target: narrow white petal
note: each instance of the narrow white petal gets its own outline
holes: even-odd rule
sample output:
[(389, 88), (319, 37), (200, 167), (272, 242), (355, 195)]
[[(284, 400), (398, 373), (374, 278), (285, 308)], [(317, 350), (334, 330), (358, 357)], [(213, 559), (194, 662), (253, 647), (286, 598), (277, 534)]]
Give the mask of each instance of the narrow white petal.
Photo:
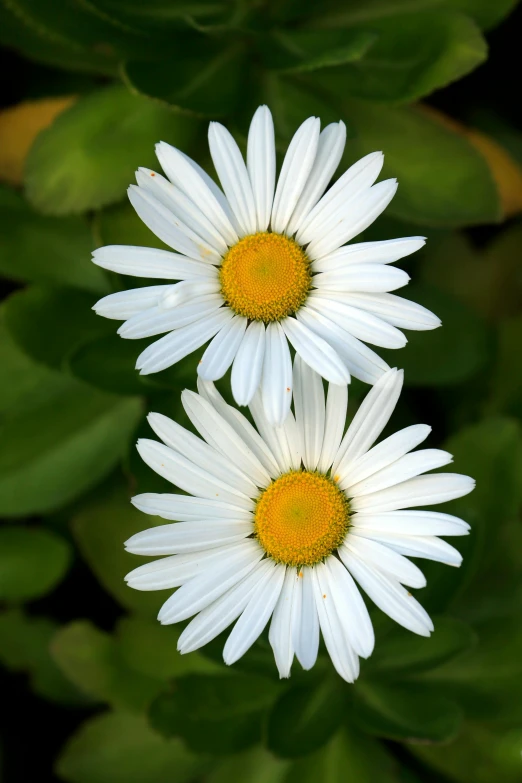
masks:
[(247, 166), (252, 188), (255, 203), (257, 218), (257, 231), (266, 231), (270, 222), (275, 186), (276, 162), (274, 127), (271, 113), (267, 106), (260, 106), (254, 115), (249, 129), (247, 151)]
[(158, 303), (159, 308), (163, 310), (168, 310), (188, 303), (197, 298), (211, 294), (215, 295), (220, 293), (220, 284), (217, 278), (215, 279), (202, 280), (196, 279), (185, 280), (169, 286), (165, 286), (161, 297)]
[(243, 338), (247, 325), (247, 319), (240, 316), (234, 316), (213, 339), (207, 348), (198, 366), (198, 375), (206, 380), (213, 381), (222, 377), (226, 373), (233, 361), (236, 355)]
[(292, 236), (301, 226), (326, 189), (339, 164), (344, 150), (346, 138), (346, 127), (342, 120), (338, 123), (333, 123), (324, 128), (319, 137), (317, 152), (313, 166), (305, 186), (299, 198), (287, 228), (287, 233)]
[(269, 633), (269, 640), (273, 650), (276, 664), (281, 678), (289, 678), (294, 655), (294, 635), (295, 603), (299, 594), (298, 589), (300, 578), (295, 568), (287, 567), (282, 588), (272, 616)]
[[(346, 292), (332, 292), (337, 300), (372, 313), (393, 326), (417, 331), (434, 329), (441, 325), (440, 319), (430, 311), (418, 304), (390, 293)], [(321, 294), (330, 298), (328, 294)]]
[(330, 319), (305, 305), (297, 314), (297, 320), (309, 327), (312, 331), (331, 345), (342, 359), (351, 375), (366, 383), (373, 384), (377, 382), (382, 375), (390, 369), (386, 362), (382, 359), (372, 350), (359, 340), (344, 330)]
[(402, 348), (408, 342), (402, 332), (372, 314), (346, 304), (335, 299), (324, 298), (319, 295), (314, 295), (309, 297), (308, 303), (309, 307), (330, 318), (342, 328), (360, 340), (377, 346), (394, 349)]
[(209, 126), (208, 138), (211, 156), (225, 194), (241, 228), (241, 234), (252, 234), (256, 232), (257, 226), (256, 212), (250, 179), (242, 156), (238, 146), (231, 134), (221, 123), (211, 122)]
[(292, 214), (300, 197), (312, 168), (317, 152), (320, 129), (320, 122), (318, 118), (309, 117), (300, 127), (293, 136), (284, 159), (278, 181), (274, 199), (271, 220), (272, 230), (279, 233), (285, 232)]
[(316, 469), (320, 458), (324, 435), (325, 419), (325, 403), (323, 385), (321, 377), (316, 373), (296, 354), (294, 362), (294, 404), (297, 429), (301, 435), (303, 462), (306, 469), (312, 471)]
[(329, 591), (332, 595), (339, 618), (343, 626), (346, 637), (356, 653), (362, 657), (367, 658), (371, 655), (375, 642), (375, 636), (369, 614), (363, 599), (353, 579), (345, 567), (334, 555), (325, 560), (325, 566), (328, 573)]
[(175, 329), (179, 329), (201, 321), (219, 310), (223, 303), (221, 294), (208, 294), (195, 297), (188, 303), (169, 310), (164, 310), (157, 306), (136, 314), (127, 320), (118, 328), (117, 332), (123, 339), (139, 339), (169, 332)]
[(111, 294), (100, 299), (92, 308), (97, 314), (106, 318), (118, 320), (124, 320), (129, 318), (148, 309), (156, 306), (165, 292), (172, 287), (169, 285), (158, 285), (126, 290)]
[(365, 263), (380, 264), (392, 263), (415, 252), (424, 246), (426, 239), (422, 237), (410, 237), (389, 240), (357, 243), (337, 249), (330, 254), (313, 263), (313, 269), (317, 272), (325, 272), (343, 268), (350, 263), (361, 264)]
[(138, 450), (144, 462), (157, 473), (186, 492), (210, 499), (218, 499), (250, 511), (253, 507), (253, 501), (233, 486), (222, 481), (193, 463), (185, 457), (172, 449), (155, 441), (140, 438), (137, 445)]
[(183, 152), (180, 151), (181, 156), (189, 163), (191, 168), (199, 175), (200, 179), (204, 182), (214, 197), (226, 216), (235, 233), (233, 240), (227, 240), (229, 245), (233, 244), (237, 241), (240, 228), (236, 218), (224, 193), (208, 173), (195, 161)]
[(163, 624), (170, 624), (180, 622), (190, 617), (210, 605), (250, 573), (263, 556), (263, 551), (254, 540), (246, 540), (239, 551), (230, 556), (221, 564), (192, 579), (180, 587), (163, 605), (158, 615), (158, 620)]
[(181, 397), (184, 409), (194, 426), (205, 440), (219, 453), (258, 486), (265, 486), (270, 480), (270, 476), (266, 469), (246, 442), (237, 432), (216, 410), (211, 403), (200, 395), (188, 390), (184, 390)]
[(343, 475), (348, 475), (350, 463), (365, 453), (377, 439), (389, 420), (398, 400), (402, 388), (404, 372), (393, 369), (384, 374), (375, 384), (362, 402), (349, 427), (342, 441), (333, 466), (334, 473), (340, 469)]
[[(291, 445), (288, 440), (287, 431), (284, 425), (280, 427), (275, 427), (268, 421), (260, 393), (258, 392), (254, 396), (249, 406), (253, 418), (257, 428), (264, 441), (268, 446), (276, 461), (280, 473), (284, 473), (291, 469), (294, 465), (294, 458)], [(293, 416), (291, 412), (287, 416), (285, 423)]]
[(458, 536), (468, 534), (470, 527), (468, 523), (455, 516), (439, 512), (402, 510), (379, 513), (357, 513), (352, 515), (351, 522), (355, 531), (372, 531), (385, 533), (424, 536)]
[(260, 384), (265, 353), (265, 327), (263, 323), (258, 321), (253, 321), (248, 326), (238, 350), (232, 367), (231, 380), (232, 390), (235, 401), (240, 405), (248, 405), (252, 399)]
[(271, 322), (266, 329), (265, 353), (261, 385), (263, 404), (268, 420), (275, 426), (281, 426), (289, 412), (292, 398), (292, 366), (289, 348), (285, 333), (278, 322)]
[(183, 654), (191, 652), (205, 645), (217, 636), (239, 617), (255, 592), (266, 580), (273, 567), (273, 563), (266, 558), (253, 567), (249, 574), (211, 604), (202, 610), (188, 625), (178, 639), (178, 650)]
[(267, 580), (257, 589), (239, 618), (228, 638), (223, 651), (223, 659), (227, 665), (231, 665), (245, 654), (263, 631), (271, 616), (280, 594), (283, 584), (286, 567), (279, 564), (275, 564)]
[(146, 514), (161, 517), (167, 519), (179, 521), (207, 520), (216, 519), (231, 521), (252, 521), (253, 517), (251, 512), (233, 504), (227, 503), (221, 500), (195, 497), (184, 495), (165, 493), (144, 493), (133, 497), (131, 501), (134, 506)]
[[(343, 268), (317, 274), (313, 278), (313, 284), (318, 290), (317, 296), (322, 297), (328, 292), (336, 293), (349, 292), (388, 292), (402, 287), (408, 283), (410, 279), (409, 275), (403, 271), (393, 266), (373, 263), (359, 264), (348, 264)], [(330, 300), (334, 297), (330, 295)]]
[(253, 531), (253, 525), (249, 523), (237, 522), (228, 523), (214, 520), (210, 522), (204, 521), (178, 522), (149, 529), (134, 535), (125, 543), (126, 550), (134, 554), (154, 556), (194, 552), (198, 552), (235, 543), (247, 538)]
[(349, 643), (337, 611), (334, 595), (330, 588), (329, 572), (323, 563), (319, 563), (312, 570), (313, 585), (317, 611), (320, 625), (326, 647), (336, 670), (343, 679), (351, 683), (357, 679), (359, 672), (359, 661), (357, 656)]
[(330, 253), (349, 241), (369, 227), (386, 208), (397, 191), (397, 181), (392, 179), (381, 182), (365, 191), (360, 196), (353, 204), (353, 208), (348, 210), (344, 218), (319, 240), (313, 240), (307, 248), (307, 254), (313, 260), (320, 258)]
[(364, 531), (357, 533), (362, 537), (380, 542), (396, 553), (410, 557), (416, 557), (438, 561), (456, 567), (460, 566), (463, 558), (458, 550), (446, 542), (434, 536), (400, 534), (396, 533), (384, 533), (380, 531)]
[(301, 591), (301, 616), (300, 625), (296, 630), (296, 634), (294, 643), (295, 649), (295, 654), (304, 670), (308, 670), (313, 667), (317, 659), (319, 644), (319, 622), (315, 600), (313, 580), (313, 569), (306, 567), (301, 570), (300, 580), (302, 584)]
[(96, 249), (91, 257), (94, 263), (103, 268), (122, 274), (141, 277), (177, 280), (191, 279), (199, 277), (207, 279), (217, 279), (217, 271), (212, 265), (181, 255), (164, 250), (134, 246), (116, 245), (110, 245)]
[(320, 459), (317, 468), (319, 471), (325, 473), (331, 466), (339, 448), (344, 432), (348, 402), (348, 385), (337, 386), (333, 384), (329, 384), (327, 397), (324, 436), (322, 445)]
[(353, 461), (350, 465), (348, 478), (352, 484), (356, 484), (390, 465), (423, 442), (431, 431), (431, 426), (419, 424), (410, 426), (399, 431), (390, 436)]
[(136, 368), (140, 370), (140, 374), (148, 374), (157, 372), (171, 366), (200, 347), (211, 338), (233, 317), (233, 313), (227, 308), (221, 308), (205, 318), (183, 327), (161, 338), (142, 352), (136, 361)]
[(382, 152), (375, 152), (367, 155), (351, 166), (337, 181), (316, 205), (302, 225), (296, 237), (298, 242), (305, 244), (311, 241), (317, 236), (323, 236), (326, 229), (331, 232), (331, 215), (337, 215), (340, 208), (344, 210), (348, 204), (354, 200), (357, 196), (371, 187), (381, 171), (384, 159)]
[(219, 197), (219, 190), (207, 174), (203, 172), (199, 166), (178, 150), (164, 142), (160, 142), (156, 147), (156, 153), (159, 161), (168, 178), (197, 205), (213, 224), (229, 245), (233, 244), (238, 241), (238, 236), (224, 208), (222, 201)]
[(466, 495), (474, 489), (475, 483), (470, 477), (458, 474), (443, 473), (415, 477), (404, 482), (372, 494), (352, 499), (352, 511), (363, 511), (380, 512), (397, 510), (412, 507), (439, 504)]
[(402, 626), (419, 635), (429, 637), (433, 629), (433, 624), (428, 614), (412, 595), (397, 581), (381, 571), (368, 565), (353, 553), (343, 547), (339, 551), (342, 560), (352, 575), (375, 604), (384, 612)]
[(407, 454), (365, 479), (356, 484), (352, 483), (351, 470), (346, 476), (341, 478), (340, 485), (351, 497), (359, 497), (369, 495), (393, 486), (426, 472), (446, 465), (452, 462), (452, 455), (446, 451), (435, 449), (426, 449)]
[(281, 322), (286, 335), (296, 351), (306, 363), (316, 372), (330, 382), (339, 385), (350, 383), (350, 375), (345, 364), (334, 348), (325, 340), (319, 336), (301, 321), (290, 317)]
[(357, 557), (368, 565), (385, 572), (402, 584), (415, 588), (421, 588), (426, 586), (426, 578), (418, 567), (400, 554), (384, 545), (380, 540), (373, 540), (368, 537), (351, 532), (347, 537), (343, 545), (347, 551), (354, 553)]

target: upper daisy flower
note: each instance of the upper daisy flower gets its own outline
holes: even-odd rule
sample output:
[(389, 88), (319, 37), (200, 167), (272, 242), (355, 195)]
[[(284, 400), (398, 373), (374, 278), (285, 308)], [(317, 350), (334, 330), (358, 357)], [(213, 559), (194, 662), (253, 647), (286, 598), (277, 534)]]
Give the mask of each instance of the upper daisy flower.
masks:
[(294, 413), (290, 412), (281, 428), (270, 425), (257, 392), (250, 407), (258, 432), (241, 413), (224, 401), (211, 382), (199, 381), (199, 394), (185, 390), (181, 398), (187, 414), (204, 441), (163, 415), (150, 414), (149, 423), (166, 445), (150, 440), (139, 440), (138, 451), (150, 467), (189, 494), (148, 494), (136, 496), (132, 502), (143, 512), (179, 522), (155, 527), (133, 536), (125, 544), (130, 553), (166, 557), (138, 567), (125, 577), (130, 586), (140, 590), (179, 588), (160, 609), (159, 620), (164, 624), (177, 623), (196, 615), (179, 637), (178, 649), (185, 654), (206, 644), (237, 620), (224, 648), (224, 661), (231, 665), (249, 649), (271, 619), (269, 637), (281, 677), (288, 677), (295, 655), (306, 670), (313, 666), (317, 657), (320, 630), (335, 667), (343, 678), (352, 683), (359, 673), (359, 656), (369, 657), (375, 644), (372, 623), (356, 582), (381, 609), (400, 624), (419, 635), (429, 636), (434, 627), (427, 613), (405, 587), (420, 588), (427, 583), (421, 571), (404, 554), (460, 566), (461, 554), (437, 536), (465, 535), (470, 526), (450, 514), (403, 509), (436, 504), (468, 494), (475, 484), (469, 477), (451, 473), (420, 474), (451, 463), (451, 454), (434, 448), (411, 452), (431, 431), (426, 424), (407, 427), (373, 446), (390, 418), (402, 387), (402, 372), (393, 369), (383, 374), (365, 399), (343, 437), (347, 405), (347, 386), (330, 385), (326, 402), (321, 378), (297, 356), (294, 363)]
[(116, 293), (99, 300), (94, 309), (104, 317), (125, 320), (118, 334), (131, 340), (169, 332), (139, 355), (137, 367), (143, 375), (166, 369), (211, 339), (197, 370), (202, 380), (217, 380), (232, 366), (231, 382), (234, 397), (239, 405), (249, 404), (260, 385), (267, 418), (274, 424), (282, 424), (290, 408), (292, 376), (289, 342), (306, 363), (327, 380), (338, 385), (349, 383), (350, 374), (372, 385), (390, 368), (366, 343), (388, 348), (401, 348), (407, 340), (399, 328), (422, 330), (438, 327), (440, 320), (421, 306), (388, 293), (408, 283), (407, 273), (387, 265), (418, 250), (426, 240), (418, 237), (345, 245), (380, 216), (397, 190), (396, 180), (376, 181), (383, 164), (382, 152), (371, 153), (352, 166), (327, 190), (344, 151), (346, 130), (343, 122), (330, 124), (320, 133), (320, 119), (311, 116), (297, 130), (286, 153), (277, 182), (274, 128), (270, 111), (264, 105), (256, 111), (249, 130), (246, 165), (236, 142), (224, 126), (211, 122), (209, 132), (210, 150), (223, 190), (190, 158), (164, 142), (157, 145), (157, 157), (168, 179), (148, 169), (137, 170), (137, 185), (129, 187), (129, 197), (140, 218), (161, 240), (178, 252), (127, 246), (106, 246), (94, 252), (95, 264), (126, 275), (182, 281), (176, 284), (155, 286)]

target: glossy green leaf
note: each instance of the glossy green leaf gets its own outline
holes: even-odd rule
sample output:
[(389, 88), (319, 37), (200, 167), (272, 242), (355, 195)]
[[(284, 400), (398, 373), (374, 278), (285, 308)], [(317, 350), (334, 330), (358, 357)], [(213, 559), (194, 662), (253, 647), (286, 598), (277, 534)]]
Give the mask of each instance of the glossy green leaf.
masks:
[(263, 748), (260, 746), (235, 754), (214, 765), (212, 771), (205, 779), (205, 783), (231, 783), (231, 781), (241, 781), (241, 783), (285, 783), (289, 762), (278, 759)]
[[(113, 393), (134, 395), (146, 392), (151, 386), (150, 376), (141, 376), (136, 369), (136, 361), (140, 353), (150, 344), (150, 340), (124, 340), (115, 333), (114, 334), (100, 337), (78, 348), (71, 355), (68, 362), (69, 370), (79, 379), (96, 387)], [(152, 378), (152, 387), (157, 385)]]
[(52, 283), (80, 288), (100, 294), (110, 293), (105, 273), (91, 262), (90, 255), (93, 248), (91, 232), (87, 223), (82, 218), (72, 217), (59, 219), (44, 217), (31, 210), (18, 192), (0, 186), (0, 271), (3, 276), (21, 282)]
[(59, 116), (51, 126), (39, 135), (28, 156), (26, 168), (26, 186), (28, 198), (38, 210), (46, 214), (61, 215), (81, 212), (115, 202), (123, 198), (127, 188), (134, 180), (134, 171), (140, 166), (157, 167), (154, 151), (155, 142), (163, 140), (186, 149), (194, 127), (189, 120), (173, 113), (163, 107), (131, 94), (121, 86), (109, 87), (82, 98)]
[(376, 34), (369, 31), (355, 31), (285, 30), (278, 30), (268, 39), (263, 39), (261, 46), (261, 52), (270, 68), (296, 73), (313, 71), (325, 68), (329, 68), (355, 61), (359, 61), (376, 39)]
[(5, 526), (0, 528), (0, 600), (13, 601), (27, 601), (41, 596), (51, 591), (63, 578), (70, 563), (71, 553), (68, 543), (57, 534), (43, 528)]
[(145, 717), (122, 712), (109, 713), (96, 716), (85, 722), (66, 744), (57, 761), (56, 770), (61, 779), (74, 783), (166, 783), (188, 783), (199, 776), (208, 767), (205, 758), (196, 757), (186, 750), (178, 740), (166, 740), (149, 727)]
[(268, 748), (279, 757), (294, 758), (315, 751), (329, 740), (338, 728), (345, 714), (345, 703), (344, 694), (336, 679), (330, 678), (318, 684), (291, 688), (283, 693), (274, 705), (268, 719), (266, 738)]

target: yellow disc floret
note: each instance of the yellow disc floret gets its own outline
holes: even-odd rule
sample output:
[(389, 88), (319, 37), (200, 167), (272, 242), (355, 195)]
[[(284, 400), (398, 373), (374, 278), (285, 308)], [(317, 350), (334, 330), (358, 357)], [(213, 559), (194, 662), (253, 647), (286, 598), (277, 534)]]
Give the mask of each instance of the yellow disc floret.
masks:
[(224, 256), (220, 270), (220, 278), (222, 294), (229, 307), (236, 313), (252, 320), (258, 320), (266, 323), (279, 320), (297, 311), (305, 301), (311, 285), (310, 263), (302, 248), (292, 239), (276, 233), (261, 232), (241, 238)]
[(305, 471), (291, 471), (277, 479), (260, 495), (255, 512), (255, 536), (268, 555), (275, 561), (296, 567), (313, 565), (325, 559), (343, 542), (349, 523), (349, 506), (347, 498), (334, 481), (323, 474)]

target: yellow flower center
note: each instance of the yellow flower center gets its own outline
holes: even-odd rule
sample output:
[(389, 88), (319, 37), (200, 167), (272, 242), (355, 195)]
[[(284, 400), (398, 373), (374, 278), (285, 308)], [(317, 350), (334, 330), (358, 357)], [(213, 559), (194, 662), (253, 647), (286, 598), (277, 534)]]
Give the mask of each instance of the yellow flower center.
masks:
[(260, 232), (242, 238), (225, 254), (220, 269), (221, 290), (227, 304), (236, 313), (252, 320), (258, 320), (266, 323), (279, 320), (297, 311), (305, 301), (311, 284), (310, 263), (302, 248), (292, 239), (276, 233)]
[(255, 536), (270, 557), (277, 562), (297, 567), (313, 565), (325, 559), (343, 542), (349, 525), (349, 506), (347, 498), (334, 481), (323, 474), (305, 471), (292, 471), (276, 479), (259, 497), (255, 513)]

